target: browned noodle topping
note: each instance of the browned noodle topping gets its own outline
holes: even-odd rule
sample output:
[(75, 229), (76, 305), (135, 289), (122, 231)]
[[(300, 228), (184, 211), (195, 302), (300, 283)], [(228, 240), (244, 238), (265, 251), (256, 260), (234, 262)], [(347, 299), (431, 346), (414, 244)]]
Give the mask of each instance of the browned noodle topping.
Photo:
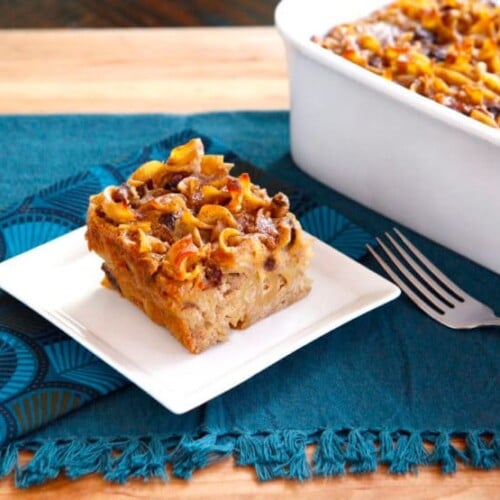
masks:
[[(252, 247), (252, 265), (259, 263), (268, 268), (267, 253), (294, 246), (295, 232), (298, 222), (289, 209), (289, 200), (282, 192), (270, 197), (265, 190), (252, 183), (247, 172), (235, 177), (228, 174), (233, 165), (225, 162), (221, 155), (204, 155), (203, 145), (199, 139), (194, 139), (175, 148), (166, 162), (153, 160), (141, 165), (126, 182), (119, 186), (109, 186), (103, 192), (91, 197), (91, 206), (99, 207), (98, 215), (117, 228), (124, 245), (136, 248), (143, 261), (148, 260), (151, 268), (160, 269), (170, 277), (177, 280), (199, 280), (202, 270), (211, 263), (230, 268), (234, 263), (240, 243)], [(218, 272), (208, 268), (209, 282), (219, 281)], [(239, 265), (243, 264), (245, 256), (239, 255)]]
[(492, 127), (500, 129), (500, 7), (496, 1), (476, 0), (398, 0), (356, 22), (342, 24), (334, 27), (323, 37), (312, 37), (313, 41), (341, 56), (383, 77)]

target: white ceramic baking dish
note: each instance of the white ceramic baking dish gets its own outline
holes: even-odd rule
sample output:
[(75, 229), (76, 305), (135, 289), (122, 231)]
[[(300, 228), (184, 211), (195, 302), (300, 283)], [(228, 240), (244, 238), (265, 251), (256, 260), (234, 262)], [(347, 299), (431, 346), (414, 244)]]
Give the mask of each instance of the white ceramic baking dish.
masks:
[(382, 78), (324, 49), (311, 41), (311, 35), (323, 35), (333, 26), (341, 22), (354, 21), (387, 3), (379, 0), (354, 0), (350, 2), (327, 0), (282, 0), (276, 9), (275, 20), (287, 48), (291, 99), (291, 153), (298, 166), (312, 176), (340, 192), (495, 271), (500, 274), (500, 132)]

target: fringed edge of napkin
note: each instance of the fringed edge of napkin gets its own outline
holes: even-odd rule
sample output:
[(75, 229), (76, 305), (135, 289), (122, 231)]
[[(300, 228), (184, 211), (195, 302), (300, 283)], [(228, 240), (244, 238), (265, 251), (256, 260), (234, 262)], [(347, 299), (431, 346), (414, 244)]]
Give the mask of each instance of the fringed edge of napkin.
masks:
[[(315, 476), (331, 477), (352, 473), (367, 473), (376, 471), (380, 464), (385, 464), (390, 474), (416, 473), (419, 466), (440, 465), (442, 473), (455, 473), (459, 463), (474, 468), (487, 470), (500, 467), (500, 433), (493, 431), (456, 432), (402, 431), (345, 429), (341, 430), (325, 429), (311, 433), (293, 430), (252, 434), (220, 434), (213, 432), (205, 432), (196, 437), (186, 436), (128, 438), (112, 438), (36, 440), (13, 443), (0, 450), (0, 478), (13, 473), (16, 487), (25, 488), (44, 483), (61, 475), (74, 479), (90, 474), (99, 474), (110, 482), (123, 483), (133, 478), (168, 480), (170, 474), (176, 478), (189, 479), (195, 471), (232, 455), (238, 465), (254, 467), (259, 480), (264, 481), (281, 478), (303, 481)], [(21, 452), (31, 452), (30, 459), (21, 463)], [(313, 449), (313, 454), (307, 453), (310, 445)]]

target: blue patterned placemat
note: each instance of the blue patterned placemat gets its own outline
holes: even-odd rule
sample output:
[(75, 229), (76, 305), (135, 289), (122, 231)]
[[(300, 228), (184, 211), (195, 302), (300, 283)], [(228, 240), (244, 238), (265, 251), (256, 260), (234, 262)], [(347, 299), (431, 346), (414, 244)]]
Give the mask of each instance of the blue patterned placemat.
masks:
[[(25, 306), (0, 290), (0, 445), (5, 444), (45, 424), (127, 384), (127, 380), (79, 344)], [(27, 198), (0, 213), (0, 262), (64, 234), (84, 224), (89, 196), (112, 184), (120, 184), (142, 163), (151, 159), (165, 160), (171, 148), (201, 134), (187, 129), (115, 163), (97, 165), (87, 171), (64, 180)], [(364, 246), (371, 238), (365, 231), (328, 206), (319, 204), (301, 190), (285, 184), (250, 164), (241, 160), (221, 143), (206, 136), (202, 136), (206, 151), (210, 153), (224, 154), (227, 160), (236, 163), (235, 172), (247, 171), (254, 182), (266, 187), (272, 193), (282, 189), (289, 196), (291, 207), (307, 231), (352, 257), (359, 258), (365, 253)]]
[[(451, 330), (427, 317), (404, 296), (385, 306), (361, 316), (304, 347), (240, 385), (184, 415), (175, 416), (131, 383), (74, 411), (0, 448), (0, 477), (12, 472), (19, 487), (33, 486), (63, 474), (73, 479), (95, 472), (109, 480), (123, 482), (130, 478), (167, 478), (169, 474), (185, 478), (214, 461), (232, 455), (238, 464), (253, 465), (260, 480), (282, 477), (301, 481), (314, 475), (330, 476), (373, 471), (382, 463), (390, 473), (406, 473), (429, 464), (439, 465), (444, 472), (455, 472), (460, 464), (490, 470), (500, 466), (500, 401), (498, 385), (500, 374), (500, 335), (488, 328), (465, 332)], [(341, 216), (329, 221), (330, 206), (374, 235), (390, 229), (395, 223), (301, 173), (290, 156), (289, 115), (287, 111), (265, 112), (238, 111), (200, 114), (7, 116), (0, 117), (1, 190), (5, 204), (75, 172), (75, 165), (101, 164), (80, 178), (125, 178), (141, 155), (108, 165), (103, 160), (132, 151), (182, 130), (195, 130), (207, 137), (217, 137), (222, 142), (209, 141), (210, 151), (235, 152), (276, 178), (299, 188), (298, 192), (284, 188), (307, 220), (307, 212), (324, 238), (336, 233), (331, 227), (342, 228), (334, 246), (356, 244)], [(474, 296), (500, 310), (500, 276), (410, 231), (415, 244)], [(20, 323), (28, 332), (45, 332), (52, 327), (5, 294), (1, 296), (0, 319), (16, 332)], [(45, 204), (38, 195), (0, 214), (3, 222), (17, 211), (30, 213), (30, 200)], [(18, 407), (32, 416), (24, 418), (29, 429), (35, 420), (29, 402)], [(364, 266), (380, 271), (374, 260), (368, 254), (359, 259)], [(19, 460), (20, 451), (33, 452), (28, 463)], [(1, 380), (8, 387), (13, 361)], [(73, 197), (84, 208), (87, 194)], [(59, 361), (60, 373), (71, 372)], [(306, 446), (313, 446), (314, 455), (307, 454)], [(187, 137), (177, 135), (176, 143)], [(20, 242), (20, 249), (31, 245)], [(145, 157), (155, 154), (153, 147)]]

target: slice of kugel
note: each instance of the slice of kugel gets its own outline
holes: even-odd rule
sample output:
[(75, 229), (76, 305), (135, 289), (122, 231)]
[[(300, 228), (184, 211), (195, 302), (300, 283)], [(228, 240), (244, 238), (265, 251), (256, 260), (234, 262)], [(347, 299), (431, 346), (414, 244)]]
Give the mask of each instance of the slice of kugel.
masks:
[(164, 326), (192, 353), (198, 353), (218, 342), (227, 339), (230, 328), (242, 329), (304, 297), (312, 287), (306, 272), (310, 258), (310, 242), (294, 215), (290, 212), (288, 198), (282, 192), (270, 197), (265, 190), (253, 184), (246, 172), (237, 177), (228, 175), (232, 165), (224, 162), (223, 156), (205, 155), (201, 139), (194, 139), (174, 149), (167, 161), (149, 161), (138, 168), (125, 183), (119, 186), (111, 186), (90, 198), (86, 235), (89, 247), (103, 258), (104, 284), (114, 288), (139, 307), (154, 321)]

